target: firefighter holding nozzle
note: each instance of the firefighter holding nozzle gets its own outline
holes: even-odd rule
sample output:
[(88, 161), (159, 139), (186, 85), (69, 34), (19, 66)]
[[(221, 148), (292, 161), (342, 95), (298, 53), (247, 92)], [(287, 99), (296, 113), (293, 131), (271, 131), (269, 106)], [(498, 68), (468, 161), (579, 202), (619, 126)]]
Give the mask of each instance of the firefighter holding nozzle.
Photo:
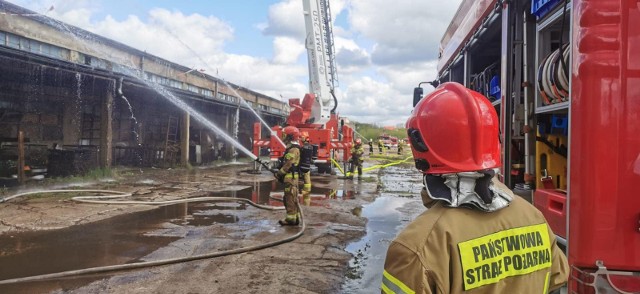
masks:
[(284, 142), (287, 147), (281, 160), (281, 167), (278, 169), (273, 169), (272, 171), (279, 181), (284, 184), (284, 193), (283, 200), (286, 212), (285, 219), (279, 221), (280, 225), (285, 226), (290, 225), (294, 226), (299, 224), (300, 220), (299, 206), (297, 205), (298, 197), (299, 166), (301, 157), (301, 148), (299, 143), (300, 135), (301, 135), (299, 129), (293, 126), (288, 126), (283, 129)]

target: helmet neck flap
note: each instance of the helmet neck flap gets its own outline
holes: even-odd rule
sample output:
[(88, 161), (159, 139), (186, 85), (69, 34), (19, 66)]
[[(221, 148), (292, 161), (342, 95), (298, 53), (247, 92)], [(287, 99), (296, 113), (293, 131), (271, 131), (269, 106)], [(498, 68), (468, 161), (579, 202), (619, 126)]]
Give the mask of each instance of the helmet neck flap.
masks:
[(455, 173), (436, 175), (438, 174), (425, 174), (423, 177), (423, 183), (425, 187), (422, 191), (421, 194), (425, 206), (430, 207), (437, 201), (442, 201), (446, 207), (464, 207), (489, 212), (496, 211), (508, 206), (514, 197), (511, 191), (507, 189), (504, 185), (499, 184), (494, 181), (495, 171), (490, 169), (484, 171)]

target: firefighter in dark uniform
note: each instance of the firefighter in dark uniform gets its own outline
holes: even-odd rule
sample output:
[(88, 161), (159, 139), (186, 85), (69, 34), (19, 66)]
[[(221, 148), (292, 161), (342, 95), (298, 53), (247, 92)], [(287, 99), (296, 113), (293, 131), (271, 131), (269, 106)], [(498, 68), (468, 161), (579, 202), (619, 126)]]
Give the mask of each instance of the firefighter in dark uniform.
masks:
[(288, 146), (282, 159), (282, 166), (278, 169), (273, 171), (279, 181), (284, 183), (284, 195), (283, 200), (286, 212), (285, 219), (279, 221), (279, 225), (298, 225), (300, 220), (299, 208), (297, 204), (298, 198), (298, 192), (299, 166), (301, 149), (298, 141), (300, 137), (300, 132), (296, 127), (288, 126), (283, 129), (284, 143)]
[(374, 150), (373, 143), (372, 139), (369, 139), (368, 143), (369, 147), (369, 154), (373, 154)]
[(378, 142), (378, 147), (379, 153), (381, 153), (382, 154), (384, 146), (384, 143), (382, 139), (379, 139)]
[(362, 169), (364, 150), (362, 146), (362, 142), (361, 139), (356, 139), (354, 145), (351, 150), (352, 155), (349, 161), (350, 163), (350, 169), (348, 177), (352, 178), (354, 174), (354, 170), (356, 166), (357, 168), (358, 174), (358, 178), (361, 179), (362, 175)]
[(310, 143), (309, 132), (302, 132), (300, 140), (302, 141), (303, 145), (301, 149), (301, 154), (299, 168), (300, 178), (303, 178), (303, 183), (302, 194), (305, 205), (310, 205), (310, 197), (312, 186), (310, 171), (312, 162), (313, 154), (313, 148)]
[(397, 149), (398, 155), (401, 155), (403, 151), (404, 145), (404, 141), (402, 140), (398, 140), (398, 147), (397, 145), (398, 151)]
[(515, 194), (495, 178), (495, 169), (501, 167), (500, 146), (498, 140), (498, 119), (495, 110), (484, 96), (457, 83), (444, 83), (419, 102), (407, 122), (408, 134), (416, 166), (423, 174), (422, 200), (429, 209), (419, 216), (400, 233), (388, 248), (381, 287), (383, 293), (546, 293), (559, 288), (567, 281), (569, 270), (566, 257), (556, 244), (556, 238), (539, 210)]

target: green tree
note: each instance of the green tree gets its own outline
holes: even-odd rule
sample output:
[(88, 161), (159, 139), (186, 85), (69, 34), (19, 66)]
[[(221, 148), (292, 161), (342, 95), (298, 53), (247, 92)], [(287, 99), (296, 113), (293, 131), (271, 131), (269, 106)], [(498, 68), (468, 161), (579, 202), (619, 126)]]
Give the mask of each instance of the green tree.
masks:
[[(359, 134), (366, 138), (367, 142), (370, 138), (375, 141), (380, 136), (383, 134), (386, 134), (390, 136), (396, 137), (399, 139), (403, 139), (407, 137), (407, 133), (405, 128), (399, 128), (392, 130), (385, 130), (384, 128), (371, 124), (366, 123), (352, 122), (351, 125)], [(361, 137), (357, 134), (355, 134), (354, 137)]]

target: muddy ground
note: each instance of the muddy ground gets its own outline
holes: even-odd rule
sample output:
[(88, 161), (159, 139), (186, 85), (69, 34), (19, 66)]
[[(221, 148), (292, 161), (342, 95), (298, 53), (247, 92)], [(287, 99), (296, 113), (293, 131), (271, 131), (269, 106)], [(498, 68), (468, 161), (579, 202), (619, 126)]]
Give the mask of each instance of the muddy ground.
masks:
[[(423, 210), (418, 193), (422, 181), (410, 164), (401, 164), (368, 172), (361, 181), (325, 175), (313, 175), (312, 202), (302, 204), (307, 226), (303, 235), (294, 241), (258, 251), (143, 269), (35, 282), (0, 285), (0, 293), (377, 293), (379, 289), (382, 267), (387, 246), (400, 229)], [(284, 211), (262, 210), (246, 204), (202, 202), (162, 206), (95, 204), (78, 203), (70, 200), (70, 195), (39, 194), (34, 196), (14, 199), (0, 205), (0, 280), (93, 267), (190, 256), (260, 244), (296, 234), (300, 227), (280, 227), (276, 221), (284, 216)], [(118, 170), (113, 178), (73, 183), (38, 189), (104, 189), (133, 192), (131, 199), (154, 201), (210, 196), (246, 198), (261, 204), (281, 206), (282, 187), (266, 172), (256, 175), (249, 173), (252, 164), (229, 164), (214, 167), (166, 170), (156, 169), (134, 170)], [(397, 158), (368, 159), (365, 166), (392, 161)], [(19, 191), (7, 190), (4, 196), (11, 195)]]

